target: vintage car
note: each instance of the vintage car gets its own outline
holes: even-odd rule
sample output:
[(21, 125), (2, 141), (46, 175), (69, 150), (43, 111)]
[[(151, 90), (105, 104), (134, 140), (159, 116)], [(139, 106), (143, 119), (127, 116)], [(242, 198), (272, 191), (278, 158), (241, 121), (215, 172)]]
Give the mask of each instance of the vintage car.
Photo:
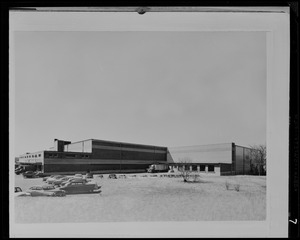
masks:
[(93, 178), (93, 173), (89, 173), (91, 172), (87, 173), (86, 173), (85, 177), (88, 178)]
[(109, 174), (108, 178), (111, 179), (117, 179), (117, 178), (116, 174)]
[(83, 175), (81, 174), (75, 174), (74, 177), (77, 178), (83, 178)]
[(27, 172), (23, 172), (23, 177), (26, 178), (35, 178), (36, 177), (34, 171), (25, 171)]
[(86, 183), (92, 181), (85, 178), (77, 177), (72, 177), (66, 181), (62, 182), (60, 185), (60, 186), (64, 186), (66, 184), (71, 182), (84, 183)]
[(101, 193), (101, 186), (98, 186), (97, 183), (89, 181), (83, 182), (85, 181), (79, 181), (78, 179), (74, 181), (74, 178), (73, 181), (68, 182), (61, 187), (58, 188), (66, 192), (66, 194), (77, 194), (96, 193)]
[(55, 175), (52, 177), (50, 177), (45, 181), (49, 184), (51, 184), (55, 181), (64, 177), (66, 176), (62, 175)]
[(52, 178), (56, 175), (49, 175), (51, 176), (47, 176), (43, 177), (43, 181), (45, 181), (49, 178)]
[(30, 196), (30, 194), (26, 192), (23, 192), (21, 188), (19, 187), (15, 187), (15, 196)]
[(31, 196), (51, 196), (56, 197), (54, 196), (59, 196), (61, 197), (66, 195), (64, 191), (60, 189), (56, 188), (52, 185), (46, 185), (42, 186), (31, 186), (27, 192), (28, 194), (29, 192)]
[(75, 177), (68, 176), (64, 176), (66, 177), (63, 177), (53, 181), (52, 183), (53, 185), (58, 186), (62, 184), (62, 183), (74, 178)]
[(39, 171), (35, 171), (34, 173), (35, 177), (44, 177), (45, 175), (43, 172)]
[(22, 168), (18, 169), (16, 169), (15, 172), (15, 174), (19, 175), (20, 174), (26, 171)]
[(18, 166), (15, 170), (15, 172), (18, 176), (20, 173), (26, 172), (25, 171), (22, 166)]

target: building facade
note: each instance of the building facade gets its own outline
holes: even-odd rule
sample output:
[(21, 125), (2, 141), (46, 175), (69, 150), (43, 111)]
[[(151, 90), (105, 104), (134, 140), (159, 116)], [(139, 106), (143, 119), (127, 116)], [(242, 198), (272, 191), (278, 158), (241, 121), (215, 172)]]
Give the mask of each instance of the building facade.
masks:
[(43, 172), (47, 174), (68, 174), (92, 172), (96, 173), (121, 172), (144, 172), (152, 164), (156, 163), (168, 164), (170, 169), (177, 169), (184, 168), (202, 173), (220, 175), (250, 174), (250, 149), (248, 148), (239, 146), (233, 143), (221, 144), (216, 144), (182, 147), (170, 148), (159, 146), (145, 145), (92, 139), (71, 143), (70, 141), (66, 141), (55, 139), (53, 147), (47, 150), (31, 153), (27, 153), (19, 156), (19, 163), (23, 165), (28, 165), (35, 166), (35, 169)]
[(138, 172), (145, 171), (152, 163), (166, 163), (167, 155), (167, 147), (145, 145), (128, 143), (107, 141), (101, 140), (91, 139), (72, 143), (68, 141), (64, 141), (55, 139), (53, 148), (38, 152), (22, 154), (19, 158), (19, 162), (24, 165), (35, 165), (37, 170), (47, 173), (59, 173), (63, 174), (70, 173), (85, 173), (89, 171), (97, 173), (114, 172)]
[(193, 146), (170, 148), (168, 148), (167, 161), (171, 168), (176, 169), (184, 168), (188, 170), (195, 171), (202, 173), (220, 175), (227, 175), (250, 174), (250, 153), (251, 149), (245, 147), (239, 146), (234, 143), (226, 143), (224, 144), (216, 144)]

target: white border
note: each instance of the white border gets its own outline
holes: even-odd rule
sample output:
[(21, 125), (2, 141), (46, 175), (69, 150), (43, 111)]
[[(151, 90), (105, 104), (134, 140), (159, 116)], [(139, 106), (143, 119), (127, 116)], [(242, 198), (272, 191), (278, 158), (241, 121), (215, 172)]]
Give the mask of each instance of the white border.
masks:
[[(14, 72), (14, 47), (13, 31), (20, 31), (262, 31), (267, 33), (267, 158), (270, 159), (267, 163), (268, 174), (267, 179), (267, 217), (266, 221), (186, 222), (154, 222), (114, 223), (54, 224), (24, 224), (14, 224), (14, 214), (10, 214), (10, 237), (288, 237), (288, 144), (289, 114), (289, 17), (288, 8), (278, 8), (286, 11), (281, 13), (255, 13), (203, 12), (151, 12), (141, 15), (134, 12), (10, 12), (10, 57), (9, 88), (10, 134), (9, 138), (10, 154), (10, 189), (13, 190), (14, 184), (14, 120), (14, 83), (15, 79)], [(14, 213), (14, 200), (13, 191), (10, 191), (10, 213)]]

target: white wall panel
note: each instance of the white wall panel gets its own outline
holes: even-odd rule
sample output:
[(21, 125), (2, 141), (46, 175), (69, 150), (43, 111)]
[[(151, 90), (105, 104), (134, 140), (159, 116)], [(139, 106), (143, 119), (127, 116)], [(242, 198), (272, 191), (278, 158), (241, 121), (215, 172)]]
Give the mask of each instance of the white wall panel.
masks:
[(192, 163), (232, 163), (232, 146), (231, 142), (226, 144), (220, 144), (204, 145), (194, 146), (182, 147), (168, 148), (169, 151), (167, 155), (167, 162), (173, 162), (178, 163), (184, 161)]

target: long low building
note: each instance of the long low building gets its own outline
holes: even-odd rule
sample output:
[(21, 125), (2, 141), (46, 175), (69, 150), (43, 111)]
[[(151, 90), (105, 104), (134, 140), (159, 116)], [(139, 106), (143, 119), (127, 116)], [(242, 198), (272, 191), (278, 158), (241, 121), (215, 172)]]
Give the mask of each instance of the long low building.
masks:
[(19, 162), (24, 165), (32, 165), (36, 166), (36, 169), (45, 173), (83, 173), (88, 171), (97, 173), (104, 172), (137, 172), (144, 171), (153, 163), (166, 163), (167, 147), (156, 146), (117, 142), (107, 141), (91, 139), (72, 143), (68, 141), (59, 140), (55, 139), (54, 143), (54, 147), (47, 150), (31, 153), (22, 154), (19, 158)]
[(168, 148), (167, 161), (170, 167), (176, 169), (181, 168), (185, 168), (188, 170), (211, 174), (213, 173), (217, 175), (229, 175), (246, 174), (250, 174), (250, 153), (251, 149), (246, 147), (239, 146), (234, 143), (226, 143), (224, 144), (216, 144), (204, 145), (181, 147), (172, 148)]
[(238, 146), (234, 143), (216, 144), (193, 146), (170, 148), (159, 146), (145, 145), (92, 139), (76, 142), (65, 141), (54, 139), (54, 147), (47, 150), (31, 153), (27, 153), (19, 156), (19, 163), (22, 165), (29, 165), (34, 166), (36, 170), (42, 171), (46, 174), (52, 174), (59, 173), (64, 174), (94, 172), (94, 173), (123, 172), (144, 172), (152, 164), (168, 164), (170, 169), (177, 169), (184, 168), (188, 170), (201, 172), (206, 174), (225, 175), (250, 174), (250, 148)]

